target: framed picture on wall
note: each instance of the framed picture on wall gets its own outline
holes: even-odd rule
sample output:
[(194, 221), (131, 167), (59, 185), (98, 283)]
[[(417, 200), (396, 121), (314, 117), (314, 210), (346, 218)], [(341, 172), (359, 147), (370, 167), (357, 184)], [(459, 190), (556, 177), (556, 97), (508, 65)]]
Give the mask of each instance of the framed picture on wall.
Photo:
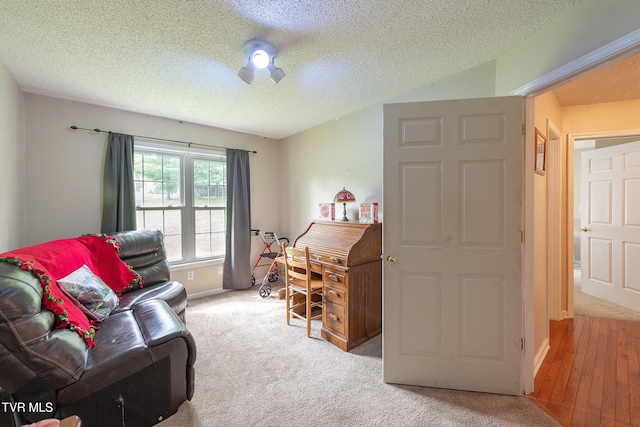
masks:
[(535, 173), (541, 175), (545, 175), (546, 165), (546, 138), (540, 130), (536, 128), (535, 131)]

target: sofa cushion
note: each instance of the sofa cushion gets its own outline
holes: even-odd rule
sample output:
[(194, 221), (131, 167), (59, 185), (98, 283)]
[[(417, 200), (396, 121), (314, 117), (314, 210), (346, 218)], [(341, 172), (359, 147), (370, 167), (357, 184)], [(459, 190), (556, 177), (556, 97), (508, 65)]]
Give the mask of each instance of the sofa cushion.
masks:
[(134, 309), (111, 314), (101, 325), (95, 336), (96, 347), (88, 351), (87, 368), (79, 381), (59, 391), (58, 402), (64, 404), (71, 403), (113, 384), (156, 362), (152, 349), (177, 338), (191, 339), (190, 335), (183, 323), (165, 302), (160, 300), (149, 300), (136, 305)]
[[(163, 233), (158, 230), (132, 230), (134, 231), (116, 232), (111, 234), (119, 244), (121, 249), (120, 254), (121, 259), (135, 269), (139, 274), (145, 278), (144, 282), (146, 286), (162, 283), (170, 280), (170, 271), (166, 256)], [(131, 290), (138, 289), (134, 286)]]
[(102, 322), (94, 338), (96, 346), (88, 351), (86, 369), (78, 381), (58, 391), (58, 403), (68, 403), (92, 394), (109, 385), (149, 365), (152, 361), (148, 353), (144, 338), (132, 312), (125, 311), (120, 313), (113, 313)]
[(187, 302), (187, 296), (185, 288), (181, 283), (174, 281), (167, 281), (169, 282), (160, 283), (152, 286), (122, 294), (118, 307), (115, 308), (114, 312), (120, 312), (126, 310), (131, 310), (135, 305), (148, 300), (157, 299), (164, 300), (176, 314), (180, 314), (185, 310)]

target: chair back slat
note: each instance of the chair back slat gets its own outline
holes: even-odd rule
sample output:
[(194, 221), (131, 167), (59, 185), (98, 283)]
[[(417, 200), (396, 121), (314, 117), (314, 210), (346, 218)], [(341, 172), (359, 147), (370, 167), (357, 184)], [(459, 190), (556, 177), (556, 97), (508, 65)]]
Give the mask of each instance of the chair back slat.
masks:
[[(284, 246), (284, 253), (285, 273), (286, 283), (285, 292), (287, 316), (287, 324), (290, 324), (290, 317), (293, 316), (305, 320), (307, 329), (307, 336), (310, 336), (310, 323), (312, 319), (321, 319), (322, 305), (322, 281), (318, 279), (312, 279), (312, 272), (309, 257), (309, 247), (297, 248)], [(295, 299), (296, 294), (304, 297), (304, 302), (296, 302)], [(302, 314), (300, 310), (305, 310)], [(317, 310), (319, 313), (314, 314)]]

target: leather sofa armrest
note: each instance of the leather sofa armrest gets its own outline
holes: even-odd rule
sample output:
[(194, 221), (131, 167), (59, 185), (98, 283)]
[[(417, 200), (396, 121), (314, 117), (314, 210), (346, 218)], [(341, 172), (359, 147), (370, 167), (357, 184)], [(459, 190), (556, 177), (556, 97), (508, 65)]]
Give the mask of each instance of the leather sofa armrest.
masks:
[(148, 300), (138, 303), (133, 307), (133, 311), (148, 347), (153, 348), (176, 338), (182, 338), (185, 342), (188, 352), (187, 366), (191, 367), (194, 365), (197, 353), (195, 340), (186, 327), (184, 323), (165, 301), (161, 300)]
[(168, 305), (165, 301), (157, 299), (151, 299), (139, 303), (133, 306), (133, 311), (148, 347), (154, 347), (170, 340), (188, 335), (189, 333), (184, 324)]

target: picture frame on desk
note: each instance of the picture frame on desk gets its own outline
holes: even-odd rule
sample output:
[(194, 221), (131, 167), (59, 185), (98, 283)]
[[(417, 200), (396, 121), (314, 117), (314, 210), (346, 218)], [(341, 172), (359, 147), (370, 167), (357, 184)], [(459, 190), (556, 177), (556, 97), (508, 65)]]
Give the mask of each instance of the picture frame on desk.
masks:
[(319, 203), (319, 220), (326, 221), (334, 221), (335, 219), (335, 203)]
[(359, 214), (359, 222), (369, 224), (378, 223), (378, 202), (364, 202), (360, 203)]

